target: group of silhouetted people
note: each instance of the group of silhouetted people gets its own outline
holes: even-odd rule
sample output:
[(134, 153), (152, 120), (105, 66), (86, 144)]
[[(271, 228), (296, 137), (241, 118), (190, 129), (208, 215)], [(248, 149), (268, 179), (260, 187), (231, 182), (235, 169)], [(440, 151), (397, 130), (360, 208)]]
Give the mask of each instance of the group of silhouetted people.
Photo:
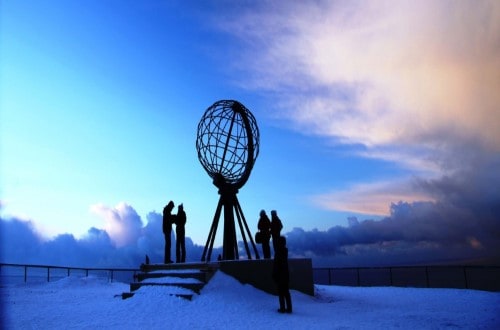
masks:
[(256, 236), (256, 242), (262, 244), (263, 255), (265, 259), (271, 259), (270, 245), (270, 241), (272, 238), (274, 253), (274, 257), (272, 277), (277, 287), (280, 308), (279, 306), (278, 312), (283, 313), (292, 313), (292, 306), (289, 288), (288, 250), (286, 246), (286, 238), (280, 234), (283, 227), (282, 223), (275, 210), (271, 210), (271, 221), (264, 210), (260, 210), (260, 216), (257, 227), (259, 231)]
[[(279, 298), (279, 307), (278, 312), (283, 313), (292, 313), (292, 306), (289, 288), (288, 251), (286, 245), (286, 238), (280, 235), (283, 225), (275, 210), (271, 210), (271, 220), (267, 215), (265, 210), (261, 210), (258, 225), (258, 232), (256, 235), (256, 242), (262, 244), (262, 248), (264, 259), (271, 259), (270, 242), (272, 238), (274, 254), (272, 277), (276, 284)], [(177, 214), (172, 213), (175, 206), (174, 201), (170, 201), (163, 209), (163, 222), (162, 227), (165, 238), (165, 243), (164, 264), (174, 263), (171, 259), (171, 239), (172, 225), (176, 224), (176, 263), (184, 263), (186, 259), (185, 240), (185, 226), (187, 219), (182, 203), (178, 207)], [(149, 259), (146, 255), (147, 263), (149, 263)]]
[(270, 245), (270, 241), (272, 237), (272, 239), (274, 252), (276, 256), (277, 243), (281, 234), (281, 230), (283, 226), (281, 221), (277, 214), (276, 210), (271, 210), (271, 221), (264, 210), (260, 210), (260, 217), (258, 223), (258, 227), (259, 231), (258, 235), (260, 236), (258, 243), (262, 244), (263, 255), (265, 259), (271, 259)]
[(163, 231), (165, 238), (165, 242), (164, 263), (174, 263), (171, 259), (171, 237), (172, 225), (175, 224), (176, 226), (176, 262), (181, 263), (185, 262), (186, 258), (185, 239), (185, 226), (187, 219), (182, 203), (178, 207), (177, 214), (171, 214), (175, 206), (173, 201), (169, 201), (169, 203), (164, 207), (163, 212)]

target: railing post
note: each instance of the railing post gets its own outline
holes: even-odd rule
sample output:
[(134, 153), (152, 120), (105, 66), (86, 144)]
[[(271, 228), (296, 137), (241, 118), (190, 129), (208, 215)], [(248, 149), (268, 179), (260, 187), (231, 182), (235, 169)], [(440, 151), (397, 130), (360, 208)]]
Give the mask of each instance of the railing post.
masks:
[(426, 285), (428, 289), (430, 284), (429, 282), (429, 279), (428, 268), (426, 265), (425, 269), (426, 279)]
[(89, 270), (87, 268), (86, 271), (86, 277), (88, 277)]
[(466, 266), (463, 267), (464, 276), (465, 284), (465, 288), (467, 289), (469, 288), (468, 285), (467, 273)]
[(67, 271), (67, 275), (69, 278), (70, 274), (70, 268), (68, 268)]
[(47, 282), (51, 281), (50, 280), (50, 267), (47, 267)]
[(25, 264), (24, 269), (24, 281), (26, 284), (27, 280), (27, 267)]
[(113, 271), (111, 268), (111, 282), (113, 282)]

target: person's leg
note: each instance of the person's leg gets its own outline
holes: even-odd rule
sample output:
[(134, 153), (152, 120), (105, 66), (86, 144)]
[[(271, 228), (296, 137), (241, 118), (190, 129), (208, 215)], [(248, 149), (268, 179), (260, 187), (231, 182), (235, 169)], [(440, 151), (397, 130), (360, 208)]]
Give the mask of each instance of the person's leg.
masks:
[(185, 241), (185, 237), (186, 236), (182, 235), (181, 240), (181, 262), (184, 263), (186, 259), (186, 254)]
[(263, 251), (264, 257), (265, 259), (269, 259), (270, 257), (270, 248), (269, 241), (264, 241), (262, 247), (263, 247)]
[(283, 313), (286, 311), (285, 306), (285, 297), (284, 286), (282, 282), (279, 282), (278, 285), (278, 289), (279, 303), (280, 307), (278, 311), (281, 313)]
[(165, 257), (165, 263), (170, 263), (172, 262), (171, 257), (171, 232), (170, 232), (166, 234), (166, 245), (165, 252), (166, 250)]
[(165, 234), (165, 240), (164, 257), (164, 263), (166, 264), (168, 263), (170, 259), (169, 254), (169, 246), (170, 244), (169, 239), (167, 234)]
[(287, 285), (286, 291), (284, 295), (284, 296), (286, 303), (286, 312), (288, 313), (292, 313), (292, 305), (290, 292)]
[(281, 294), (279, 294), (279, 302), (280, 306), (278, 310), (278, 312), (283, 313), (286, 311), (285, 306), (285, 300), (283, 295)]
[(176, 240), (176, 263), (179, 263), (181, 259), (180, 255), (180, 251), (181, 243), (179, 237), (179, 235), (177, 235)]

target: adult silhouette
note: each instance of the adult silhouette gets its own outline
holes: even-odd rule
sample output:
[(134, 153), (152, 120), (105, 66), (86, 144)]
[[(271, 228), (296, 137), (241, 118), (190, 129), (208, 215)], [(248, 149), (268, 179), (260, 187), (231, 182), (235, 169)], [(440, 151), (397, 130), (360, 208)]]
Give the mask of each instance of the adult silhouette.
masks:
[(265, 211), (266, 210), (261, 210), (260, 213), (260, 217), (258, 223), (258, 230), (259, 230), (262, 247), (264, 258), (265, 259), (271, 259), (270, 246), (269, 242), (271, 237), (270, 231), (271, 229), (271, 222), (268, 217)]
[(271, 239), (271, 221), (264, 210), (261, 210), (260, 213), (259, 222), (257, 223), (257, 227), (259, 230), (260, 239), (262, 246), (262, 252), (264, 255), (264, 259), (270, 259), (271, 257), (271, 247), (269, 246), (269, 242)]
[(279, 303), (280, 307), (277, 312), (283, 313), (285, 312), (292, 313), (292, 305), (291, 298), (289, 290), (289, 279), (288, 256), (288, 250), (286, 246), (286, 237), (281, 236), (277, 239), (273, 267), (273, 272), (272, 276), (277, 286), (279, 299)]
[(274, 252), (276, 255), (277, 246), (277, 242), (279, 239), (281, 235), (281, 231), (283, 227), (282, 223), (280, 219), (277, 214), (277, 210), (272, 210), (271, 213), (271, 222), (270, 229), (273, 242), (273, 246)]
[(163, 212), (163, 222), (162, 227), (165, 239), (164, 262), (165, 264), (174, 262), (171, 259), (171, 237), (172, 225), (175, 220), (175, 216), (171, 213), (175, 205), (173, 201), (169, 201), (169, 203), (164, 207)]
[(183, 207), (183, 203), (178, 206), (178, 210), (175, 223), (176, 225), (176, 263), (184, 263), (186, 258), (185, 239), (185, 226), (187, 219), (186, 214)]

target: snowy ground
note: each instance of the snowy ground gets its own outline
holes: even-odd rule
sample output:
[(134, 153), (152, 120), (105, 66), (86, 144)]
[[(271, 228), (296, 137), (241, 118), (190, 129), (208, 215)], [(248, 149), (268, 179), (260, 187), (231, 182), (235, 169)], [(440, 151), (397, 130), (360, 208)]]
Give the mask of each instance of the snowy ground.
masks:
[(107, 281), (96, 277), (81, 277), (73, 276), (49, 283), (8, 285), (0, 288), (0, 298), (3, 303), (0, 328), (5, 329), (84, 329), (107, 328), (134, 329), (221, 329), (225, 328), (244, 329), (444, 329), (500, 329), (500, 293), (457, 289), (432, 289), (412, 288), (316, 286), (315, 298), (292, 290), (293, 314), (277, 314), (278, 299), (249, 285), (244, 285), (219, 271), (204, 288), (199, 296), (195, 296), (192, 301), (166, 295), (163, 288), (153, 287), (142, 287), (134, 297), (124, 300), (116, 296), (129, 290), (128, 284)]

